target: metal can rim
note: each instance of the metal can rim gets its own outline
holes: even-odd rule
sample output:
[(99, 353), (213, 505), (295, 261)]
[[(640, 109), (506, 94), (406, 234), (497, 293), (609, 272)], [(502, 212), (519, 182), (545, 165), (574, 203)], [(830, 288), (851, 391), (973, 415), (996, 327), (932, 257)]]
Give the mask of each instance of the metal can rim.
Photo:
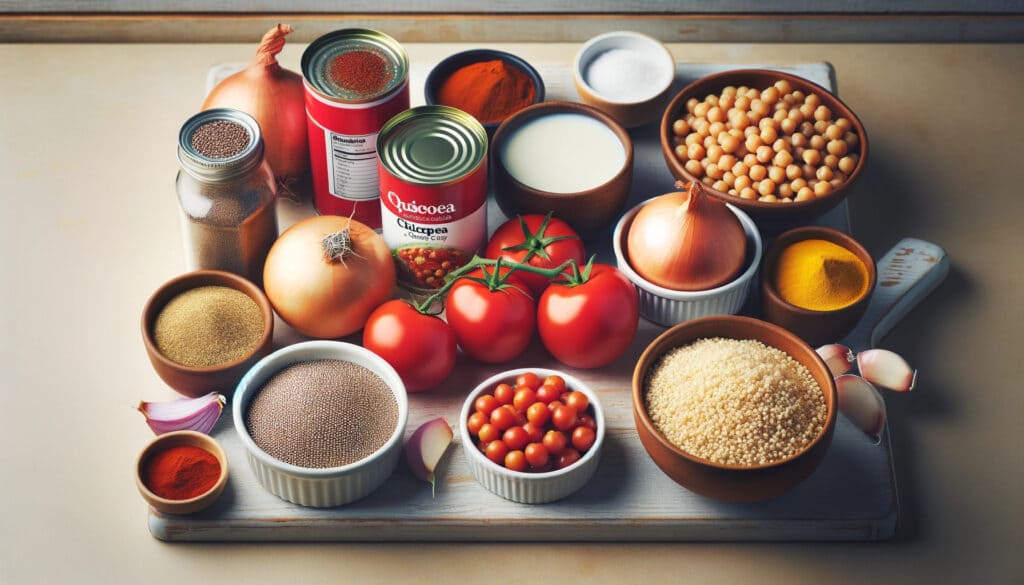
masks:
[[(377, 30), (361, 28), (346, 28), (327, 33), (317, 38), (306, 48), (301, 57), (300, 66), (306, 87), (321, 99), (332, 103), (347, 104), (361, 104), (385, 100), (401, 90), (407, 81), (409, 72), (409, 58), (403, 46), (395, 39), (389, 35)], [(354, 38), (375, 41), (389, 50), (397, 65), (394, 87), (387, 91), (357, 99), (349, 99), (330, 93), (318, 84), (312, 70), (317, 55), (339, 41)]]
[[(376, 150), (379, 162), (387, 172), (406, 183), (421, 185), (445, 185), (459, 181), (478, 169), (482, 165), (487, 163), (488, 149), (488, 138), (483, 126), (476, 118), (461, 110), (449, 106), (437, 105), (429, 105), (412, 108), (394, 116), (383, 126), (378, 134)], [(440, 175), (435, 179), (429, 180), (409, 174), (404, 168), (395, 164), (391, 151), (386, 149), (393, 141), (393, 135), (406, 124), (422, 120), (429, 117), (439, 117), (456, 123), (466, 133), (462, 135), (480, 147), (474, 151), (472, 164), (462, 166), (457, 173)]]

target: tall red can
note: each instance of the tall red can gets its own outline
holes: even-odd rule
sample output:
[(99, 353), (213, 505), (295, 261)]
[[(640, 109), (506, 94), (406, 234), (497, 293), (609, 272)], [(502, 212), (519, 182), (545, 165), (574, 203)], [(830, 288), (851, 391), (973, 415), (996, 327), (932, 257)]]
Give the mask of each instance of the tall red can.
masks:
[(375, 229), (381, 227), (376, 147), (378, 132), (387, 121), (409, 108), (408, 57), (399, 42), (384, 33), (366, 29), (342, 29), (317, 38), (303, 53), (301, 64), (303, 73), (315, 208), (322, 214), (349, 216)]
[(393, 255), (398, 268), (399, 282), (407, 288), (424, 291), (441, 288), (448, 274), (466, 264), (484, 245), (487, 235), (486, 201), (487, 189), (487, 137), (483, 126), (474, 118), (463, 111), (445, 106), (422, 106), (398, 114), (381, 129), (378, 142), (379, 176), (381, 192), (382, 234)]

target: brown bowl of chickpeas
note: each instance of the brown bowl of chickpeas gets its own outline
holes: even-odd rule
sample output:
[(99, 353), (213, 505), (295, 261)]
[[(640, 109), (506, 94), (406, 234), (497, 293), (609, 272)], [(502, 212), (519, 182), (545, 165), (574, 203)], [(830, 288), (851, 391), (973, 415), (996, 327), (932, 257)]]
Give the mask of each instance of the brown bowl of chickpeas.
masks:
[(704, 77), (681, 90), (670, 103), (661, 121), (662, 154), (674, 176), (685, 181), (699, 180), (708, 185), (710, 194), (747, 212), (763, 229), (778, 230), (814, 219), (840, 204), (864, 167), (868, 152), (867, 135), (860, 120), (843, 102), (821, 86), (800, 77), (773, 70), (749, 69), (728, 71)]

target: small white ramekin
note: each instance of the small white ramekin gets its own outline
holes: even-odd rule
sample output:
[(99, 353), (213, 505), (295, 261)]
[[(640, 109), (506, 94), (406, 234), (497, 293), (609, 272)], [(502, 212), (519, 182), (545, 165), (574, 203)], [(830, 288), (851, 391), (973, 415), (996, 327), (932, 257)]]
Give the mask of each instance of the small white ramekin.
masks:
[[(606, 431), (603, 409), (594, 391), (577, 378), (559, 371), (540, 368), (519, 368), (498, 373), (482, 382), (470, 392), (461, 411), (459, 425), (460, 442), (472, 473), (480, 484), (490, 491), (502, 497), (516, 502), (530, 504), (542, 504), (566, 497), (583, 487), (593, 476), (598, 467)], [(567, 389), (579, 391), (586, 395), (593, 410), (597, 429), (595, 443), (576, 463), (563, 469), (540, 473), (531, 473), (512, 471), (487, 459), (477, 446), (467, 427), (468, 418), (474, 410), (474, 401), (483, 393), (492, 391), (498, 383), (505, 382), (513, 385), (517, 375), (532, 372), (543, 378), (552, 375), (559, 375), (565, 380)]]
[[(402, 448), (402, 441), (408, 418), (408, 401), (405, 387), (396, 371), (384, 360), (368, 350), (352, 344), (336, 341), (309, 341), (287, 346), (262, 359), (241, 379), (235, 391), (232, 404), (232, 414), (234, 426), (246, 450), (250, 466), (264, 488), (280, 498), (303, 506), (320, 507), (334, 507), (352, 502), (368, 495), (385, 482), (394, 470), (399, 460)], [(295, 363), (323, 359), (329, 359), (349, 361), (367, 368), (381, 377), (392, 391), (398, 404), (398, 422), (394, 431), (385, 444), (369, 457), (345, 466), (329, 468), (307, 468), (289, 464), (272, 457), (256, 445), (246, 427), (244, 415), (251, 401), (269, 378), (287, 366)]]
[(701, 317), (716, 315), (730, 315), (738, 313), (746, 301), (753, 279), (759, 268), (763, 252), (763, 243), (756, 225), (746, 213), (730, 204), (726, 205), (739, 219), (746, 235), (747, 245), (747, 263), (742, 273), (732, 281), (719, 287), (702, 291), (678, 291), (659, 286), (648, 281), (635, 272), (630, 265), (625, 253), (626, 240), (629, 228), (640, 209), (650, 201), (648, 200), (634, 207), (625, 213), (616, 225), (613, 236), (613, 248), (618, 268), (639, 288), (640, 314), (648, 320), (661, 325), (670, 326)]

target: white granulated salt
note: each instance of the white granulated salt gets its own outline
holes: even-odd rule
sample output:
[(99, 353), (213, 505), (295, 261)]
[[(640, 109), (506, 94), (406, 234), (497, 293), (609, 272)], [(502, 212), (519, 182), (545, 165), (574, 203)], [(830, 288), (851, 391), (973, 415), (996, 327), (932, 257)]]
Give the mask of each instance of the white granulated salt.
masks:
[(587, 84), (596, 92), (607, 99), (624, 102), (641, 101), (653, 97), (663, 90), (669, 81), (667, 73), (659, 68), (651, 55), (636, 50), (624, 48), (616, 48), (605, 51), (594, 58), (585, 69), (584, 78)]

